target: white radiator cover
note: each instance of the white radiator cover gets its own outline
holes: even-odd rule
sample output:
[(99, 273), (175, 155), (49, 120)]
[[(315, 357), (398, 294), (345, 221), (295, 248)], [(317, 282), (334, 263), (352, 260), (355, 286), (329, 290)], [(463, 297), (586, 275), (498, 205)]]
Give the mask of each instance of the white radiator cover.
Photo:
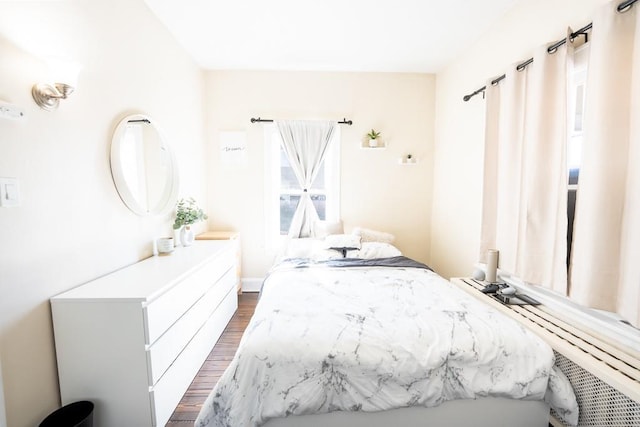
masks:
[[(617, 427), (640, 426), (640, 404), (634, 401), (622, 393), (601, 380), (556, 351), (556, 364), (568, 378), (572, 384), (579, 404), (579, 426)], [(563, 425), (552, 409), (553, 425)]]
[[(640, 427), (640, 361), (636, 356), (623, 351), (600, 339), (564, 321), (545, 305), (533, 306), (504, 305), (497, 300), (478, 291), (485, 285), (473, 279), (452, 279), (452, 282), (468, 292), (490, 304), (535, 332), (553, 348), (556, 356), (556, 364), (568, 378), (572, 384), (577, 398), (580, 411), (578, 426), (617, 427)], [(550, 422), (555, 426), (566, 426), (552, 411)]]

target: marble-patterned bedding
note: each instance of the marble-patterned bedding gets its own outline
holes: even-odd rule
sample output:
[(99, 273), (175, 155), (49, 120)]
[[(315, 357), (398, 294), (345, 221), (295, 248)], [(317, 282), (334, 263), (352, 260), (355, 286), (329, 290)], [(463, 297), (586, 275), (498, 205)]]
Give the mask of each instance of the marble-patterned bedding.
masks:
[(517, 323), (460, 290), (428, 269), (400, 267), (330, 267), (326, 265), (300, 268), (300, 264), (283, 263), (273, 270), (265, 282), (260, 300), (233, 360), (207, 399), (195, 423), (197, 427), (219, 427), (260, 426), (271, 418), (337, 411), (378, 411), (417, 405), (432, 407), (449, 400), (494, 397), (547, 401), (570, 424), (577, 424), (577, 404), (569, 382), (559, 370), (554, 369), (554, 353), (543, 341)]

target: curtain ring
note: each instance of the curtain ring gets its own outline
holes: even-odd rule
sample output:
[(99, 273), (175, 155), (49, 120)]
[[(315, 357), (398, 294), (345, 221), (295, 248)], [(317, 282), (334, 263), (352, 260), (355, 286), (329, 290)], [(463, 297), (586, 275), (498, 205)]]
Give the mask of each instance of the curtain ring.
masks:
[(306, 193), (309, 191), (305, 188), (304, 190), (303, 188), (303, 192)]
[(634, 4), (637, 1), (635, 0), (626, 0), (618, 5), (617, 8), (617, 12), (622, 13), (624, 13), (631, 9), (631, 8)]
[(530, 59), (522, 63), (517, 65), (516, 69), (519, 73), (520, 72), (526, 69), (526, 67), (532, 63), (533, 63), (533, 58), (530, 58)]

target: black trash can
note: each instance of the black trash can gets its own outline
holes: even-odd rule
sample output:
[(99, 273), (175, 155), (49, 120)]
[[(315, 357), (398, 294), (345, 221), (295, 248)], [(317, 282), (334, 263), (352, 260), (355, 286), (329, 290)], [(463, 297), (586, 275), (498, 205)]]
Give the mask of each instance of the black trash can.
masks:
[(79, 401), (63, 406), (46, 417), (38, 427), (93, 427), (93, 416), (94, 404), (89, 401)]

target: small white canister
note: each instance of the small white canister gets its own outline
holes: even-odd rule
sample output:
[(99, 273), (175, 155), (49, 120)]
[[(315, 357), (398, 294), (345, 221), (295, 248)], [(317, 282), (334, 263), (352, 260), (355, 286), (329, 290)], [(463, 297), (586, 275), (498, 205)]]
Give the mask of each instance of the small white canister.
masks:
[(158, 252), (160, 255), (164, 255), (171, 254), (172, 251), (173, 253), (174, 247), (174, 238), (172, 237), (162, 237), (157, 239), (157, 248)]
[(499, 259), (499, 251), (494, 249), (487, 250), (487, 261), (486, 274), (485, 281), (492, 283), (496, 282), (497, 278), (497, 270)]

